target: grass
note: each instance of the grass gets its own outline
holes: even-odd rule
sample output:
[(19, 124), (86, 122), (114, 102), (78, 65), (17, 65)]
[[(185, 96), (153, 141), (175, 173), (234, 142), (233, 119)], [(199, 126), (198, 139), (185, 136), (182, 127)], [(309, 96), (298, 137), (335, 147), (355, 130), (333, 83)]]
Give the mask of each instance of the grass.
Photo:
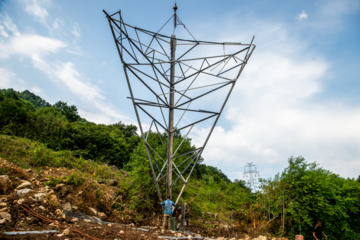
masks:
[[(55, 151), (48, 148), (42, 143), (23, 138), (5, 135), (0, 135), (0, 157), (15, 164), (24, 169), (34, 168), (37, 172), (47, 167), (54, 167), (59, 168), (64, 167), (70, 169), (75, 169), (80, 170), (73, 173), (67, 177), (68, 183), (78, 186), (82, 184), (87, 178), (97, 179), (102, 178), (105, 182), (115, 178), (119, 179), (121, 175), (120, 171), (114, 172), (109, 165), (98, 163), (90, 160), (86, 160), (82, 157), (78, 158), (72, 156), (71, 151)], [(1, 174), (6, 174), (7, 170), (2, 168), (0, 171)], [(49, 184), (53, 184), (59, 180), (52, 179)]]

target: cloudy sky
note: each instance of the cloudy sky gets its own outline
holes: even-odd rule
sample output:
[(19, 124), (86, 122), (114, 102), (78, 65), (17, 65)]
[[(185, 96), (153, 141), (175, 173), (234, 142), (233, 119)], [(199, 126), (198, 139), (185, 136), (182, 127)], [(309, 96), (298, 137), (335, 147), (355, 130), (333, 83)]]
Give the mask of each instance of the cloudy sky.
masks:
[[(223, 1), (205, 0), (177, 0), (178, 16), (197, 39), (223, 42), (249, 42), (254, 35), (256, 48), (248, 64), (240, 77), (220, 120), (204, 152), (205, 163), (219, 168), (232, 179), (243, 179), (244, 166), (251, 162), (256, 165), (261, 177), (270, 178), (285, 168), (289, 157), (303, 156), (309, 162), (317, 162), (320, 166), (344, 177), (356, 177), (360, 174), (360, 1), (356, 0), (254, 1), (227, 0)], [(136, 0), (132, 1), (118, 0), (77, 0), (0, 0), (0, 88), (12, 88), (17, 91), (30, 90), (52, 104), (61, 100), (78, 107), (80, 115), (90, 121), (109, 124), (117, 122), (136, 123), (135, 115), (128, 97), (128, 90), (107, 20), (102, 10), (113, 13), (121, 9), (124, 20), (134, 26), (156, 31), (173, 15), (174, 0)], [(203, 139), (208, 129), (198, 129), (193, 139), (195, 144)]]

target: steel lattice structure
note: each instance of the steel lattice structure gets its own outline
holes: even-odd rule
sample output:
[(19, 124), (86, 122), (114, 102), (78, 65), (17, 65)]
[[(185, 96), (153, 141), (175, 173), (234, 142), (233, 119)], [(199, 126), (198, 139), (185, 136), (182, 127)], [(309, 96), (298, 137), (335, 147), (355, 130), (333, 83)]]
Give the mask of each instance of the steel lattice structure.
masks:
[[(195, 168), (237, 81), (255, 48), (252, 40), (250, 44), (224, 42), (226, 43), (179, 39), (175, 35), (167, 36), (157, 32), (153, 32), (132, 26), (124, 22), (120, 11), (109, 16), (105, 11), (123, 67), (130, 94), (147, 154), (152, 173), (156, 186), (159, 198), (161, 199), (161, 183), (166, 187), (166, 195), (172, 195), (172, 189), (178, 186), (179, 192), (176, 202), (178, 202)], [(204, 133), (201, 146), (193, 147), (188, 152), (181, 152), (182, 145), (190, 143), (189, 138), (195, 130), (198, 134), (206, 128), (208, 133)], [(176, 14), (176, 7), (172, 18), (174, 22), (174, 30), (178, 24), (184, 25)], [(163, 147), (159, 148), (151, 142), (156, 141)], [(177, 138), (178, 134), (181, 134), (182, 138)], [(154, 141), (152, 135), (156, 136)]]

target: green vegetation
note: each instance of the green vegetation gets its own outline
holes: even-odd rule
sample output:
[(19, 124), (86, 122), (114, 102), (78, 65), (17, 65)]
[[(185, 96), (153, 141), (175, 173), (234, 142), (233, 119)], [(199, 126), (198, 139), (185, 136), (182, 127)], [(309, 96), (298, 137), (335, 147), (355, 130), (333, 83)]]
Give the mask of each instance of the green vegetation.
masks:
[[(50, 179), (46, 185), (54, 186), (64, 181), (71, 186), (79, 189), (90, 204), (104, 212), (115, 209), (127, 216), (132, 215), (132, 220), (138, 222), (151, 216), (155, 212), (160, 213), (158, 198), (144, 146), (136, 132), (136, 126), (119, 123), (108, 125), (91, 123), (80, 117), (76, 107), (60, 101), (52, 106), (44, 100), (28, 91), (20, 93), (10, 89), (0, 91), (0, 157), (12, 162), (25, 169), (32, 168), (38, 172), (49, 167), (65, 168), (74, 170), (64, 177)], [(302, 233), (306, 239), (311, 238), (312, 230), (316, 220), (322, 220), (325, 225), (325, 231), (330, 239), (359, 239), (360, 231), (360, 179), (346, 179), (321, 168), (315, 163), (307, 163), (303, 157), (291, 158), (287, 168), (272, 179), (262, 179), (262, 185), (259, 192), (253, 193), (246, 187), (244, 182), (237, 180), (233, 182), (217, 168), (200, 163), (196, 167), (191, 180), (180, 202), (186, 202), (190, 206), (192, 223), (209, 229), (221, 229), (232, 222), (240, 232), (251, 234), (267, 233), (276, 236), (285, 236), (293, 239), (294, 235)], [(100, 179), (105, 182), (115, 179), (119, 180), (119, 187), (115, 195), (116, 201), (110, 201), (105, 190), (96, 181)], [(189, 139), (185, 139), (178, 132), (173, 140), (175, 148), (183, 139), (185, 141), (178, 153), (183, 153), (195, 148)], [(162, 148), (157, 134), (150, 133), (148, 138), (154, 148), (165, 154), (166, 149)], [(1, 168), (0, 174), (13, 174), (8, 168)], [(115, 165), (121, 171), (113, 171), (109, 165)], [(165, 133), (161, 138), (166, 141)], [(163, 192), (165, 187), (161, 185)]]

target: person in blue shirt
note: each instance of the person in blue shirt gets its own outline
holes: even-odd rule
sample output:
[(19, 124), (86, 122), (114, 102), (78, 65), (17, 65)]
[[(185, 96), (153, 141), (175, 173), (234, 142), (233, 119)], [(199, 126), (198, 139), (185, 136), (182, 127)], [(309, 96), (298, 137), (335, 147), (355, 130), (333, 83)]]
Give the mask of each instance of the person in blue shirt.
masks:
[(173, 201), (169, 200), (172, 198), (169, 196), (168, 196), (166, 201), (162, 201), (162, 199), (160, 199), (161, 203), (164, 207), (164, 213), (163, 224), (163, 228), (164, 230), (167, 224), (168, 231), (169, 229), (170, 231), (171, 224), (172, 210), (172, 206), (176, 207), (176, 205)]

